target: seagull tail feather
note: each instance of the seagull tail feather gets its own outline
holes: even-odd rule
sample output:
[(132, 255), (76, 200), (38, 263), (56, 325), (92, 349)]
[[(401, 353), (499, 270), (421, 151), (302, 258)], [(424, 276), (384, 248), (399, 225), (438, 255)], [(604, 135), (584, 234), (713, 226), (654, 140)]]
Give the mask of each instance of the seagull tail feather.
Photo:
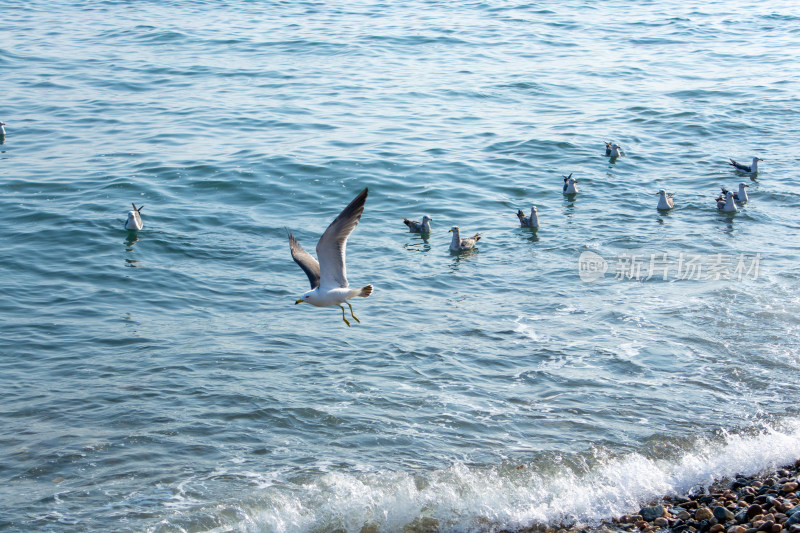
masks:
[(372, 284), (362, 287), (358, 295), (356, 295), (362, 297), (366, 298), (370, 296), (373, 290), (373, 286)]

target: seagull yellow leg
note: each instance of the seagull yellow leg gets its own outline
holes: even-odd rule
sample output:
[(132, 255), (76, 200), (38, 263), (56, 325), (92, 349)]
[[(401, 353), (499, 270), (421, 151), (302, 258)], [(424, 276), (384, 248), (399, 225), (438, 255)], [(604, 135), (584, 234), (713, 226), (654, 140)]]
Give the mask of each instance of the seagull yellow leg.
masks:
[(340, 304), (339, 306), (342, 311), (343, 317), (344, 322), (350, 327), (350, 322), (346, 319), (345, 315), (345, 311), (343, 307)]
[(351, 304), (348, 303), (350, 302), (346, 302), (350, 309), (352, 318), (356, 320), (359, 324), (360, 322), (360, 321), (353, 313), (353, 309)]

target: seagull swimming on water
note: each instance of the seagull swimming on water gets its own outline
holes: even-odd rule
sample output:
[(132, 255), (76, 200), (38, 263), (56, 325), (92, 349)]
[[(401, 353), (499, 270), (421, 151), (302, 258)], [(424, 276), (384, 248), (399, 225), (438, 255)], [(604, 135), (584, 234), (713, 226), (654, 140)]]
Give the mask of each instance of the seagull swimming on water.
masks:
[(454, 226), (448, 231), (453, 233), (452, 239), (450, 245), (450, 250), (455, 252), (468, 250), (473, 248), (477, 241), (482, 237), (477, 232), (473, 237), (461, 239), (460, 234), (460, 230), (458, 226)]
[(730, 159), (729, 165), (740, 171), (747, 173), (756, 174), (758, 173), (758, 162), (764, 160), (760, 158), (753, 157), (751, 166), (744, 165), (739, 163), (732, 159)]
[(127, 215), (127, 219), (124, 225), (125, 229), (135, 231), (142, 230), (143, 224), (140, 213), (144, 206), (136, 207), (134, 203), (132, 203), (133, 210), (129, 211)]
[(667, 210), (672, 209), (674, 205), (673, 194), (669, 193), (669, 194), (662, 188), (657, 194), (660, 196), (657, 207), (658, 210)]
[(421, 233), (431, 233), (431, 227), (430, 223), (432, 220), (431, 216), (425, 215), (422, 218), (422, 222), (410, 220), (406, 218), (403, 219), (404, 224), (409, 228), (410, 232)]
[(748, 201), (749, 199), (747, 192), (745, 189), (750, 187), (749, 185), (744, 183), (740, 183), (738, 193), (734, 193), (734, 200), (743, 203)]
[(350, 327), (350, 323), (346, 318), (343, 304), (347, 304), (350, 309), (352, 318), (360, 323), (359, 319), (354, 315), (352, 306), (347, 300), (357, 296), (366, 298), (373, 292), (372, 284), (356, 289), (349, 288), (346, 273), (345, 259), (346, 241), (360, 220), (369, 190), (365, 188), (337, 217), (328, 227), (317, 243), (316, 250), (319, 262), (301, 247), (298, 241), (289, 232), (290, 251), (293, 259), (307, 275), (311, 288), (296, 301), (295, 305), (304, 302), (320, 307), (339, 306), (342, 311), (343, 321)]
[(579, 191), (576, 184), (578, 181), (572, 178), (572, 173), (568, 176), (562, 176), (564, 179), (563, 194), (575, 194)]
[(733, 193), (729, 191), (726, 191), (724, 200), (720, 195), (716, 200), (717, 209), (721, 211), (728, 212), (737, 212), (737, 207), (733, 197)]
[(524, 227), (539, 228), (539, 223), (536, 206), (535, 205), (531, 207), (531, 211), (530, 216), (526, 217), (522, 210), (518, 210), (517, 215), (521, 226)]

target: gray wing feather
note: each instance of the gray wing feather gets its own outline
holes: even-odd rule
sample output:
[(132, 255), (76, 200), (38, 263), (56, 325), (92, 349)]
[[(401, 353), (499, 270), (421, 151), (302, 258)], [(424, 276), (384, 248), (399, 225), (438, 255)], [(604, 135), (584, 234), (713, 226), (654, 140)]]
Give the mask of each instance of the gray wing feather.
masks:
[(289, 236), (290, 249), (293, 260), (298, 264), (308, 277), (312, 289), (315, 289), (320, 283), (320, 265), (309, 253), (305, 251), (296, 239), (289, 232)]
[(329, 226), (323, 234), (318, 243), (316, 249), (320, 264), (321, 277), (320, 282), (323, 287), (348, 287), (346, 274), (345, 257), (346, 243), (347, 239), (358, 223), (362, 215), (369, 189), (365, 188), (338, 216)]
[(732, 159), (730, 159), (731, 163), (731, 166), (733, 166), (738, 169), (741, 170), (749, 172), (751, 169), (751, 167), (737, 162)]

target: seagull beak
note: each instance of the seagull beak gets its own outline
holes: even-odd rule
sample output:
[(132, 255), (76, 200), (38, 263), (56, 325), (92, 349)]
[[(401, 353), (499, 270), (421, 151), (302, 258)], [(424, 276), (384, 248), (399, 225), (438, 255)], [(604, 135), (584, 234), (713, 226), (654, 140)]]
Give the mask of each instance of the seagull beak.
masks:
[(299, 299), (295, 302), (295, 306), (296, 305), (303, 302), (305, 300), (301, 299)]
[(454, 230), (451, 229), (449, 230), (448, 231), (448, 232), (452, 232)]

